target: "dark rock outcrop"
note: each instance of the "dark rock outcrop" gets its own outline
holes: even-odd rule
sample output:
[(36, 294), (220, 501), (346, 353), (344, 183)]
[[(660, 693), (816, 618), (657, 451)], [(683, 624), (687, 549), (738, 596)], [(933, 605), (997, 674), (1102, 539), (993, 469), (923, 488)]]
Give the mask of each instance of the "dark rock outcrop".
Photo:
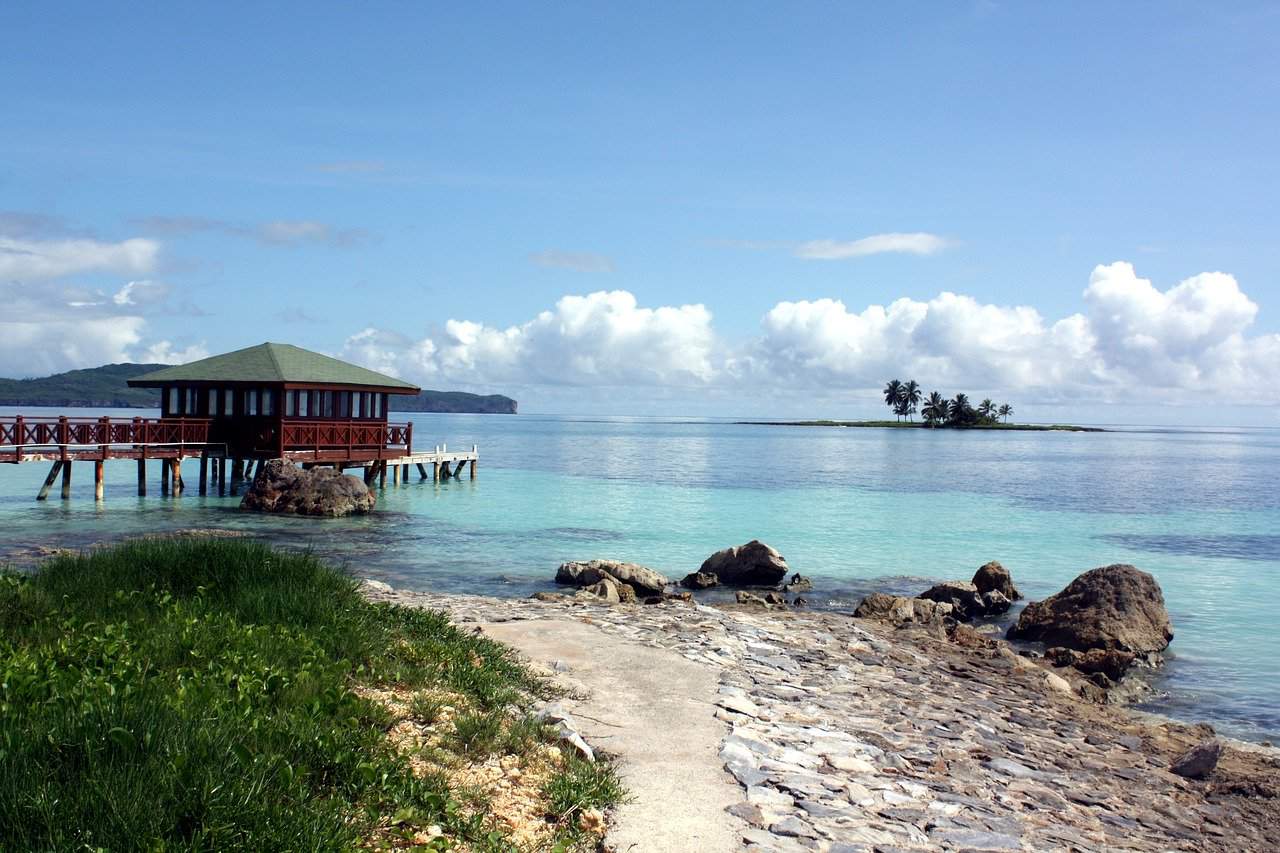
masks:
[(997, 590), (980, 591), (975, 584), (958, 581), (949, 581), (937, 584), (919, 595), (919, 598), (950, 604), (953, 609), (953, 617), (961, 622), (998, 615), (1007, 611), (1011, 605), (1010, 600)]
[(1222, 753), (1222, 743), (1215, 738), (1201, 742), (1180, 756), (1170, 767), (1170, 771), (1175, 774), (1186, 778), (1203, 779), (1209, 776), (1215, 769)]
[(1060, 646), (1082, 652), (1098, 649), (1112, 650), (1140, 655), (1155, 654), (1166, 648), (1174, 636), (1160, 588), (1152, 576), (1124, 563), (1093, 569), (1079, 576), (1062, 591), (1042, 601), (1028, 604), (1008, 633), (1008, 638), (1043, 642), (1050, 647)]
[(807, 592), (813, 590), (813, 584), (811, 579), (796, 573), (792, 577), (786, 584), (784, 588), (789, 592)]
[(644, 597), (661, 595), (669, 582), (665, 576), (649, 568), (636, 564), (613, 560), (598, 560), (565, 562), (558, 568), (555, 580), (556, 584), (584, 587), (592, 586), (607, 578), (631, 587), (637, 596)]
[(864, 598), (852, 614), (857, 618), (874, 619), (896, 625), (914, 624), (936, 627), (940, 633), (945, 628), (946, 622), (953, 617), (953, 609), (950, 604), (921, 598), (909, 598), (878, 593), (872, 593)]
[(711, 588), (719, 585), (719, 579), (714, 573), (698, 571), (685, 576), (681, 581), (681, 585), (687, 588), (698, 590)]
[(375, 507), (376, 497), (360, 478), (344, 474), (329, 468), (314, 468), (305, 470), (283, 460), (269, 460), (261, 469), (241, 501), (240, 508), (265, 512), (336, 517), (370, 512)]
[(998, 592), (1010, 602), (1019, 600), (1022, 596), (1014, 585), (1010, 573), (997, 561), (991, 561), (978, 569), (973, 578), (972, 582), (980, 595), (990, 592)]
[(736, 546), (717, 552), (705, 560), (698, 571), (716, 575), (720, 584), (737, 587), (754, 586), (777, 587), (789, 573), (789, 567), (780, 553), (770, 546), (757, 540), (753, 540), (743, 545)]

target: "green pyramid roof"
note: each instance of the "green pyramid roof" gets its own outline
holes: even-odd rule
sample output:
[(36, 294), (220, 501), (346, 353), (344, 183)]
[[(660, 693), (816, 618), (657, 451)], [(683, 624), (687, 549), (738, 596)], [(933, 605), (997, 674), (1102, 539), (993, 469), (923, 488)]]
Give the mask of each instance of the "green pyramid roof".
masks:
[(287, 344), (270, 342), (151, 372), (128, 380), (129, 385), (135, 387), (152, 387), (173, 382), (194, 381), (218, 382), (301, 383), (372, 386), (399, 393), (417, 393), (420, 389), (415, 385), (335, 358)]

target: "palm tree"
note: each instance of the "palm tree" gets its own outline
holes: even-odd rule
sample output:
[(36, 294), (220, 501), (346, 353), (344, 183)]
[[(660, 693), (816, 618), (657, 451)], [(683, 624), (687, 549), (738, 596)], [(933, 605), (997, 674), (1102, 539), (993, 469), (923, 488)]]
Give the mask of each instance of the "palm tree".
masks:
[(980, 415), (985, 418), (992, 418), (996, 412), (997, 408), (996, 404), (989, 398), (987, 398), (982, 401), (977, 410)]
[(1013, 412), (1013, 407), (1007, 403), (1000, 406), (997, 412), (1001, 419), (1005, 422), (1007, 422), (1008, 418)]
[(894, 379), (887, 383), (883, 391), (885, 403), (900, 416), (899, 408), (902, 401), (902, 397), (903, 385), (900, 380)]
[(962, 393), (958, 393), (949, 403), (949, 418), (952, 423), (963, 424), (970, 420), (973, 414), (973, 409), (966, 394)]
[(922, 393), (918, 384), (915, 380), (910, 380), (902, 386), (900, 393), (900, 399), (904, 413), (909, 417), (917, 410), (922, 397)]
[(948, 404), (946, 400), (938, 391), (933, 391), (929, 396), (922, 410), (922, 414), (931, 425), (946, 421), (948, 414)]

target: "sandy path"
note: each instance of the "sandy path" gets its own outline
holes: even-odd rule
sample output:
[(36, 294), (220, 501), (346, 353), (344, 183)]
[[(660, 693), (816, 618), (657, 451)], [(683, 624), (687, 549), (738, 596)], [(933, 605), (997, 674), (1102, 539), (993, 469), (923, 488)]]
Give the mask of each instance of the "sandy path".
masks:
[(743, 824), (724, 810), (742, 799), (741, 789), (725, 771), (718, 754), (726, 726), (714, 716), (718, 674), (709, 666), (693, 662), (672, 651), (630, 642), (577, 620), (551, 619), (481, 624), (484, 633), (519, 650), (537, 665), (567, 669), (557, 677), (567, 688), (588, 698), (562, 701), (590, 745), (619, 756), (619, 769), (633, 799), (616, 810), (616, 822), (605, 840), (620, 853), (666, 853), (670, 851), (731, 851), (740, 849)]

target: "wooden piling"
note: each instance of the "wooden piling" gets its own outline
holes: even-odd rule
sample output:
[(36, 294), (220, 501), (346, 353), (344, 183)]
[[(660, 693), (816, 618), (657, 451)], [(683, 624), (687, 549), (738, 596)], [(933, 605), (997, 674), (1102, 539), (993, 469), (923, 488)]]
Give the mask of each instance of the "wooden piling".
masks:
[(446, 481), (451, 478), (451, 472), (448, 460), (440, 462), (440, 478)]
[(378, 478), (379, 488), (385, 488), (387, 475), (387, 464), (385, 460), (378, 463), (378, 470), (379, 468)]
[(65, 500), (69, 500), (71, 496), (71, 479), (72, 463), (68, 460), (63, 467), (62, 474), (61, 499)]
[(95, 479), (95, 500), (101, 503), (104, 499), (104, 462), (101, 460), (94, 461)]
[(175, 497), (180, 496), (184, 490), (184, 484), (181, 473), (181, 457), (178, 457), (173, 460), (172, 468), (173, 484), (173, 493)]
[(237, 458), (232, 461), (231, 481), (230, 492), (232, 496), (236, 496), (244, 480), (245, 466), (245, 460)]
[(473, 459), (469, 464), (469, 475), (471, 480), (476, 479), (476, 469), (477, 461)]
[(170, 493), (170, 474), (171, 460), (165, 459), (161, 459), (161, 492), (162, 496), (168, 496)]
[(208, 479), (208, 471), (209, 457), (207, 451), (201, 453), (200, 462), (198, 494), (203, 497), (207, 495)]
[(226, 490), (226, 461), (225, 457), (218, 457), (216, 460), (216, 477), (219, 497), (225, 496)]
[(71, 464), (60, 461), (55, 461), (52, 466), (47, 477), (38, 493), (36, 500), (41, 501), (46, 500), (50, 490), (64, 464)]
[(420, 463), (416, 463), (420, 476), (420, 480), (424, 480), (428, 477), (424, 464), (419, 462)]
[(393, 486), (398, 486), (400, 482), (400, 465), (391, 465), (392, 483)]
[(146, 470), (146, 461), (144, 457), (137, 460), (137, 492), (138, 496), (147, 496)]

